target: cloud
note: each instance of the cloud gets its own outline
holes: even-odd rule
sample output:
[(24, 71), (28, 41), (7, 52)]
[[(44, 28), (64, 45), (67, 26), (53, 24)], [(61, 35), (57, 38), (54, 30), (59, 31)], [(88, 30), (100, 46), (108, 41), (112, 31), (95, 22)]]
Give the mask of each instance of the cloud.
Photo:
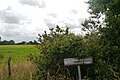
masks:
[(50, 28), (54, 28), (55, 26), (55, 25), (52, 20), (46, 19), (44, 19), (44, 23)]
[(81, 28), (81, 24), (77, 24), (73, 23), (74, 24), (70, 23), (66, 23), (64, 27), (68, 27), (70, 29)]
[(76, 14), (78, 13), (78, 10), (73, 9), (72, 11), (71, 9), (71, 13)]
[(0, 34), (1, 36), (6, 38), (9, 37), (13, 38), (17, 36), (21, 36), (22, 32), (24, 32), (25, 28), (25, 26), (24, 28), (25, 24), (31, 24), (29, 23), (30, 21), (31, 20), (27, 19), (27, 17), (21, 14), (20, 14), (13, 10), (12, 9), (11, 7), (6, 8), (8, 9), (0, 10)]
[(25, 17), (18, 13), (17, 13), (14, 11), (10, 9), (6, 9), (4, 10), (0, 10), (0, 16), (1, 20), (3, 23), (14, 24), (22, 24), (21, 21), (26, 19), (25, 18)]
[(64, 23), (63, 26), (64, 27), (68, 27), (69, 29), (73, 29), (77, 28), (81, 29), (82, 27), (81, 22), (85, 19), (80, 18), (75, 21), (74, 19), (67, 18), (69, 19), (66, 21), (62, 21), (59, 23)]
[[(76, 30), (80, 29), (82, 27), (81, 24), (82, 19), (80, 18), (85, 18), (87, 15), (86, 11), (86, 7), (84, 4), (84, 0), (48, 0), (12, 0), (14, 1), (6, 0), (1, 0), (5, 3), (0, 3), (1, 7), (0, 8), (0, 36), (5, 39), (14, 39), (15, 41), (30, 40), (30, 39), (32, 40), (36, 38), (38, 33), (41, 34), (45, 31), (47, 30), (48, 32), (49, 28), (55, 28), (57, 24), (58, 25), (63, 28), (67, 26), (68, 27), (71, 29)], [(75, 28), (77, 29), (74, 29)]]
[(20, 26), (17, 24), (13, 24), (1, 23), (0, 26), (0, 34), (4, 36), (9, 37), (19, 36), (20, 35), (22, 31), (22, 27), (18, 27)]
[(39, 3), (39, 7), (41, 8), (45, 8), (46, 6), (44, 1), (42, 1), (40, 5)]
[(57, 14), (53, 13), (49, 13), (48, 16), (53, 16), (51, 17), (57, 18)]
[(41, 2), (37, 0), (20, 0), (19, 2), (24, 5), (35, 6), (37, 6), (41, 8), (45, 8), (46, 6), (44, 1), (41, 1)]
[(6, 29), (4, 33), (3, 34), (4, 36), (9, 37), (19, 36), (21, 34), (20, 30), (19, 32), (15, 30), (12, 30)]

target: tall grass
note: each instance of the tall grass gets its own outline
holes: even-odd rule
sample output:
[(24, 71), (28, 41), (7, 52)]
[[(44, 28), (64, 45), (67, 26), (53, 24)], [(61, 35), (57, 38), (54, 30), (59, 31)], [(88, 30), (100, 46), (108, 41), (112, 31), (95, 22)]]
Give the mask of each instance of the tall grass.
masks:
[[(12, 64), (11, 67), (11, 75), (10, 80), (32, 80), (32, 73), (33, 75), (36, 68), (36, 65), (28, 61), (24, 62), (17, 62), (16, 64)], [(0, 69), (0, 80), (9, 80), (8, 73), (8, 69), (6, 64), (4, 67), (3, 65)]]
[(30, 54), (38, 54), (39, 52), (37, 48), (36, 49), (34, 45), (0, 45), (0, 80), (9, 80), (8, 71), (8, 66), (7, 61), (8, 63), (8, 57), (11, 57), (11, 74), (12, 72), (10, 79), (11, 80), (32, 80), (32, 75), (36, 69), (36, 65), (32, 63), (29, 61), (27, 61), (29, 53)]

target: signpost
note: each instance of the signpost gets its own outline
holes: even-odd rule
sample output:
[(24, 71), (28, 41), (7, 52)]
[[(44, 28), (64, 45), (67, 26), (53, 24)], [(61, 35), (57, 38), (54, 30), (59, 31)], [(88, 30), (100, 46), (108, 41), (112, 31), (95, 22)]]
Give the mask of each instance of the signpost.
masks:
[(78, 65), (78, 72), (79, 80), (81, 80), (81, 74), (80, 65)]
[(81, 80), (81, 76), (80, 65), (88, 65), (93, 63), (93, 58), (91, 57), (86, 58), (81, 59), (75, 58), (65, 58), (64, 61), (64, 65), (67, 66), (77, 65), (78, 66), (78, 70), (79, 80)]

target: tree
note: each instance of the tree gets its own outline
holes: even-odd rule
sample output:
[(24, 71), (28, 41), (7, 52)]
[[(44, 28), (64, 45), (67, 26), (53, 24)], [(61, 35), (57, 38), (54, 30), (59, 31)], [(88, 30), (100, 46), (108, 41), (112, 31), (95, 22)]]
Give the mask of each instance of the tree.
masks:
[(34, 44), (37, 45), (39, 43), (35, 40), (34, 39)]
[(33, 45), (35, 43), (31, 41), (28, 42), (29, 45)]
[[(119, 70), (120, 64), (119, 66), (120, 62), (120, 53), (119, 55), (120, 51), (120, 34), (119, 36), (120, 30), (120, 9), (119, 11), (120, 6), (119, 3), (120, 5), (120, 0), (89, 0), (88, 2), (89, 6), (89, 10), (88, 10), (91, 15), (90, 22), (89, 20), (84, 23), (83, 26), (85, 26), (85, 29), (90, 29), (92, 27), (92, 29), (96, 29), (97, 35), (99, 38), (99, 42), (98, 42), (99, 46), (98, 47), (97, 45), (98, 49), (100, 45), (101, 49), (101, 51), (96, 54), (100, 54), (101, 55), (97, 55), (100, 57), (96, 64), (100, 61), (100, 63), (98, 67), (99, 69), (96, 69), (96, 71), (99, 71), (99, 74), (95, 76), (94, 80), (95, 79), (109, 79), (107, 80), (114, 79), (119, 79), (120, 75), (120, 68)], [(88, 27), (90, 26), (88, 26), (91, 21), (92, 21), (93, 26)], [(103, 15), (104, 17), (102, 21), (100, 21), (100, 20)], [(103, 23), (100, 22), (104, 21), (103, 22)], [(95, 69), (95, 67), (93, 68)], [(97, 65), (96, 67), (97, 68)]]
[(4, 40), (0, 43), (3, 45), (8, 45), (10, 43), (6, 40)]
[(0, 37), (0, 43), (1, 41), (1, 35)]
[(103, 42), (103, 44), (108, 44), (112, 46), (116, 46), (120, 47), (119, 41), (120, 39), (119, 32), (120, 34), (120, 9), (119, 11), (120, 6), (119, 3), (120, 5), (120, 0), (89, 0), (89, 2), (88, 2), (90, 5), (89, 10), (90, 10), (89, 12), (94, 16), (90, 16), (93, 18), (91, 19), (95, 18), (100, 19), (102, 15), (105, 15), (105, 19), (103, 20), (105, 25), (105, 27), (102, 27), (96, 26), (99, 27), (99, 30), (101, 34), (101, 38)]
[(4, 40), (0, 42), (0, 45), (15, 45), (15, 44), (14, 40), (6, 41), (8, 40)]
[(8, 40), (9, 45), (15, 45), (15, 44), (14, 40), (10, 40), (9, 42)]
[(21, 42), (15, 44), (20, 45), (26, 45), (28, 43), (24, 41)]

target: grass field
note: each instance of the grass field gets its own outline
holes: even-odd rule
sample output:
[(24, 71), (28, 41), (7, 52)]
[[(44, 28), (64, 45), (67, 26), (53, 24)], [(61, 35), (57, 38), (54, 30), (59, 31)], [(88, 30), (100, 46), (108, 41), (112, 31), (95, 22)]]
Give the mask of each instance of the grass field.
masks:
[(35, 54), (39, 53), (39, 50), (33, 45), (1, 45), (0, 48), (0, 56), (2, 55), (4, 57), (0, 57), (0, 76), (0, 80), (9, 80), (8, 78), (8, 64), (7, 66), (8, 57), (11, 57), (11, 78), (10, 80), (32, 80), (32, 74), (34, 74), (34, 72), (36, 69), (36, 64), (32, 63), (29, 61), (27, 61), (29, 53), (30, 54)]
[(28, 55), (31, 54), (33, 54), (38, 53), (38, 49), (33, 45), (1, 45), (0, 48), (0, 55), (1, 55), (5, 58), (2, 59), (1, 57), (0, 61), (7, 60), (9, 56), (10, 57), (11, 57), (12, 62), (16, 62), (22, 60), (26, 60)]

